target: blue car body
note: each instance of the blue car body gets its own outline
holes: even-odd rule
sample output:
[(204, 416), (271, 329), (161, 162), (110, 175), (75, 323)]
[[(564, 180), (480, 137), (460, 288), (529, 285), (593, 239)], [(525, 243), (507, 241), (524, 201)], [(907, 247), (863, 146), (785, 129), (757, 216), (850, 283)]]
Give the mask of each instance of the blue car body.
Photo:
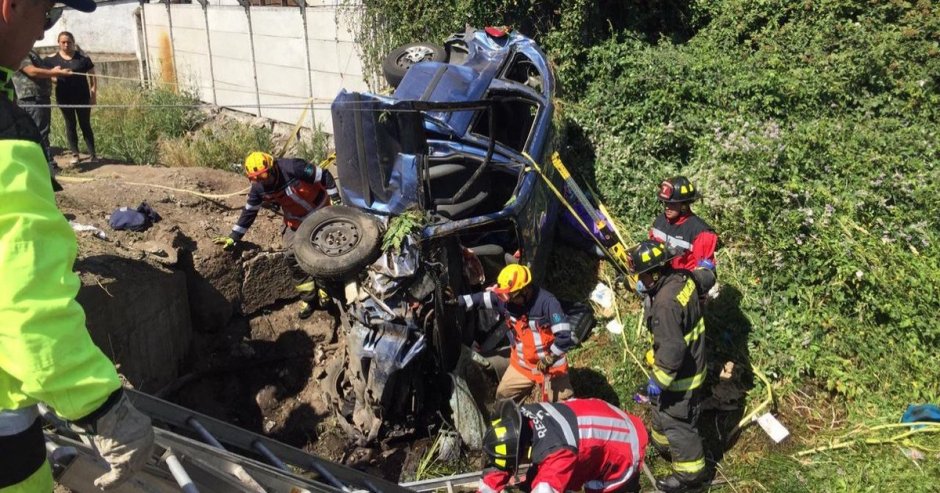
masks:
[[(461, 378), (453, 375), (457, 362), (473, 342), (480, 323), (471, 321), (445, 302), (446, 296), (479, 290), (494, 282), (497, 271), (508, 262), (527, 263), (538, 283), (544, 276), (559, 211), (559, 201), (545, 183), (548, 179), (560, 190), (562, 181), (548, 161), (552, 153), (552, 134), (554, 77), (543, 53), (531, 39), (516, 33), (494, 36), (482, 31), (469, 31), (448, 40), (449, 62), (422, 62), (410, 68), (392, 96), (341, 91), (332, 106), (339, 187), (344, 204), (387, 220), (412, 209), (425, 212), (430, 222), (411, 238), (401, 253), (386, 253), (360, 277), (356, 294), (343, 303), (354, 408), (349, 419), (367, 442), (375, 438), (381, 421), (414, 412), (420, 396), (429, 393), (415, 388), (423, 383), (437, 387), (436, 378), (450, 376), (456, 388)], [(545, 178), (532, 167), (532, 159), (541, 165)], [(461, 431), (472, 447), (474, 440)]]

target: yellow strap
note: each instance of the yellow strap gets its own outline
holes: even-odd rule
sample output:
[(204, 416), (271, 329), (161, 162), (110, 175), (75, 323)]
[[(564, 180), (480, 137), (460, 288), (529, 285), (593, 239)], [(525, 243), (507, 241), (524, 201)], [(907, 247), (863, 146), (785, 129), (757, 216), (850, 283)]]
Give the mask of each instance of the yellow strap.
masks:
[[(538, 164), (529, 154), (524, 152), (523, 156), (527, 158), (533, 167), (549, 188), (577, 221), (587, 234), (595, 243), (599, 247), (613, 257), (613, 255), (594, 235), (592, 231), (580, 217), (563, 195), (551, 181), (542, 171)], [(611, 263), (624, 275), (630, 275), (626, 267), (627, 263), (621, 263), (620, 259), (614, 257), (617, 261)]]
[[(123, 183), (128, 185), (152, 187), (177, 192), (190, 194), (209, 199), (224, 199), (230, 197), (247, 193), (250, 189), (250, 186), (235, 192), (224, 194), (208, 194), (189, 190), (170, 187), (155, 184), (125, 181)], [(57, 176), (55, 180), (65, 183), (85, 183), (104, 179), (100, 178), (89, 178), (79, 177)]]

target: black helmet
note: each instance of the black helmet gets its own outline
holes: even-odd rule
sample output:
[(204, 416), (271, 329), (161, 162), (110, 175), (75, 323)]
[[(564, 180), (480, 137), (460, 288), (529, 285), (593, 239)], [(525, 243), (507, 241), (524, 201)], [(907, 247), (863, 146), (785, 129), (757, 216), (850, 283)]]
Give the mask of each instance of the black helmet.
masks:
[(499, 469), (505, 471), (514, 471), (517, 467), (519, 462), (521, 429), (523, 425), (519, 409), (512, 400), (504, 400), (497, 403), (496, 418), (492, 421), (485, 434), (483, 444), (484, 451), (490, 458), (492, 463)]
[(683, 176), (676, 176), (663, 181), (660, 185), (658, 194), (658, 198), (661, 202), (668, 203), (677, 203), (692, 202), (700, 198), (700, 195), (689, 179)]
[(629, 271), (633, 274), (640, 274), (662, 266), (667, 264), (673, 256), (661, 241), (649, 239), (641, 242), (629, 250), (627, 255)]

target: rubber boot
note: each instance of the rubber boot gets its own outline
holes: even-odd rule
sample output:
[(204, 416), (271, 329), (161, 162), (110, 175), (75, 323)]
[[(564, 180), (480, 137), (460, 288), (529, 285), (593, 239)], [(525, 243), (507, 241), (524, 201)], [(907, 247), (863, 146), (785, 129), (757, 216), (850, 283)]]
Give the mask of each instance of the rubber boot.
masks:
[(703, 491), (708, 485), (708, 474), (706, 469), (695, 474), (672, 474), (662, 479), (656, 480), (656, 488), (665, 493), (691, 493)]
[(305, 302), (306, 301), (301, 301), (301, 309), (299, 313), (298, 312), (298, 317), (303, 320), (308, 318), (315, 312), (315, 307), (309, 303)]

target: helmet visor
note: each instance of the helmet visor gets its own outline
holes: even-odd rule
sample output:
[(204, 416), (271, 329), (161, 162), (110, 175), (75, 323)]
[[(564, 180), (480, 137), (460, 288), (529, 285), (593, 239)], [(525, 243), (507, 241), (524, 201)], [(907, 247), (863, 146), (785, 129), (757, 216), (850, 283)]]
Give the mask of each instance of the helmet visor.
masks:
[(270, 168), (263, 168), (252, 173), (246, 173), (247, 177), (252, 181), (265, 181), (269, 178), (270, 174), (269, 175)]

